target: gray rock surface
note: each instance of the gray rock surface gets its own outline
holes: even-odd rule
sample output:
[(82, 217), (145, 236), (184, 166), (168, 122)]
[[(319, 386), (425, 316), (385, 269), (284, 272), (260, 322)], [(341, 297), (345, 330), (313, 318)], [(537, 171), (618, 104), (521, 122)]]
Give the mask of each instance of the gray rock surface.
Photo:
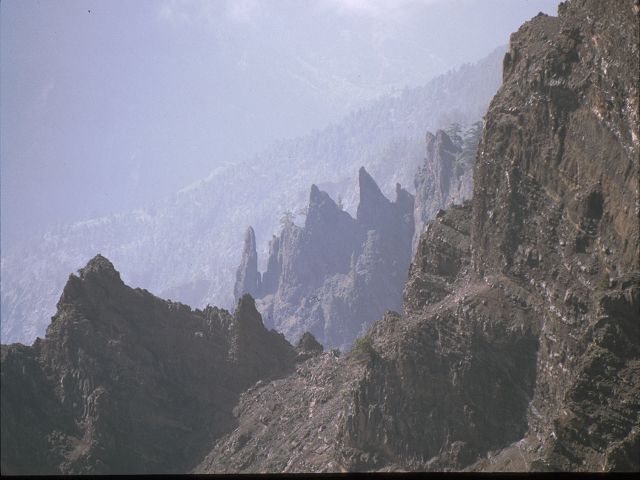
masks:
[(458, 132), (455, 124), (451, 136), (442, 130), (438, 130), (435, 135), (429, 132), (426, 136), (426, 154), (425, 161), (416, 174), (414, 184), (416, 193), (414, 219), (415, 217), (415, 230), (412, 250), (414, 254), (420, 237), (427, 223), (432, 219), (439, 210), (454, 204), (461, 204), (472, 197), (473, 191), (473, 168), (478, 144), (482, 130), (482, 122), (477, 122), (462, 132)]
[(252, 227), (249, 227), (245, 235), (244, 245), (240, 265), (236, 273), (236, 281), (234, 287), (234, 296), (237, 301), (244, 293), (252, 295), (254, 297), (258, 295), (261, 290), (262, 284), (261, 274), (258, 271), (258, 258), (256, 248), (255, 232)]
[[(404, 314), (388, 313), (354, 344), (348, 356), (311, 358), (293, 375), (243, 395), (238, 423), (250, 429), (260, 408), (273, 402), (277, 391), (279, 405), (294, 405), (293, 398), (305, 398), (286, 418), (274, 415), (252, 431), (252, 442), (234, 451), (231, 446), (238, 430), (220, 439), (196, 472), (427, 470), (526, 471), (640, 471), (640, 265), (638, 210), (638, 69), (639, 21), (639, 3), (575, 0), (561, 4), (558, 18), (538, 15), (512, 35), (509, 53), (505, 57), (504, 83), (489, 108), (474, 170), (474, 201), (439, 212), (421, 235), (404, 293)], [(283, 455), (282, 432), (301, 432), (292, 438), (293, 455)], [(332, 440), (317, 434), (316, 418), (327, 423)], [(263, 441), (270, 445), (272, 456), (262, 450)]]
[[(286, 218), (280, 235), (272, 240), (268, 262), (257, 293), (257, 305), (269, 325), (284, 333), (290, 341), (297, 341), (304, 331), (311, 331), (319, 342), (328, 348), (349, 348), (354, 339), (387, 309), (400, 309), (402, 289), (408, 270), (413, 232), (413, 196), (397, 185), (395, 201), (389, 202), (365, 168), (359, 170), (360, 199), (355, 220), (337, 205), (326, 192), (322, 192), (315, 184), (311, 188), (304, 227), (298, 227)], [(248, 235), (237, 278), (260, 278), (253, 265), (251, 243), (252, 236)], [(247, 292), (244, 281), (239, 281), (236, 296)]]
[(359, 200), (355, 219), (345, 212), (324, 192), (312, 185), (304, 228), (297, 227), (287, 217), (280, 237), (274, 237), (270, 243), (267, 269), (262, 275), (258, 272), (253, 230), (250, 226), (245, 239), (245, 246), (237, 272), (234, 293), (237, 299), (242, 293), (249, 293), (258, 298), (258, 304), (269, 324), (285, 334), (292, 342), (304, 331), (311, 330), (327, 348), (339, 347), (344, 350), (378, 318), (387, 310), (401, 310), (401, 292), (414, 246), (406, 238), (417, 242), (417, 233), (441, 208), (460, 203), (471, 197), (473, 164), (482, 128), (479, 122), (464, 130), (457, 124), (449, 126), (450, 135), (439, 129), (435, 135), (428, 133), (426, 139), (426, 158), (415, 176), (416, 199), (396, 183), (396, 201), (390, 202), (363, 166), (359, 171)]

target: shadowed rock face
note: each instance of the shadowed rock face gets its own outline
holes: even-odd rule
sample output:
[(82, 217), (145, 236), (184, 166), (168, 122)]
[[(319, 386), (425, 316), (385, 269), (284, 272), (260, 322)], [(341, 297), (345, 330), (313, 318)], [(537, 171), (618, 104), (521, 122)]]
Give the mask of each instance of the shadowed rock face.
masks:
[(307, 331), (300, 339), (296, 347), (299, 352), (320, 353), (323, 351), (323, 346)]
[[(538, 15), (512, 35), (509, 53), (505, 57), (504, 82), (487, 113), (475, 169), (473, 202), (438, 213), (421, 234), (404, 292), (404, 315), (388, 313), (372, 327), (347, 356), (335, 357), (328, 352), (301, 365), (294, 374), (242, 396), (238, 429), (220, 440), (197, 471), (483, 470), (488, 471), (638, 471), (640, 467), (640, 290), (638, 212), (638, 83), (639, 5), (632, 1), (610, 2), (576, 0), (560, 5), (558, 18)], [(251, 427), (264, 405), (294, 404), (293, 399), (301, 399), (285, 418), (274, 414), (259, 428)], [(242, 428), (249, 437), (242, 448), (233, 443)], [(275, 453), (267, 457), (261, 448), (269, 440)], [(283, 432), (296, 432), (286, 439), (287, 457), (279, 449), (285, 442)]]
[(110, 262), (99, 254), (75, 275), (70, 276), (44, 340), (39, 339), (30, 347), (19, 344), (2, 345), (2, 473), (142, 473), (187, 471), (201, 458), (210, 442), (235, 425), (232, 411), (241, 392), (259, 380), (281, 375), (293, 368), (296, 352), (279, 333), (265, 330), (251, 296), (245, 295), (240, 299), (234, 315), (214, 307), (194, 311), (185, 305), (159, 299), (146, 291), (126, 286)]
[[(304, 228), (290, 222), (286, 223), (279, 237), (274, 237), (271, 243), (267, 270), (263, 275), (257, 295), (259, 308), (269, 324), (285, 334), (292, 342), (308, 329), (324, 346), (348, 348), (357, 336), (388, 309), (400, 310), (402, 290), (410, 261), (411, 239), (413, 235), (413, 196), (397, 184), (395, 201), (391, 202), (384, 196), (371, 176), (362, 167), (359, 172), (360, 198), (356, 220), (345, 212), (325, 193), (312, 185)], [(259, 277), (253, 261), (253, 244), (249, 240), (238, 271), (238, 279)], [(250, 283), (243, 281), (236, 284), (236, 295), (246, 291)]]

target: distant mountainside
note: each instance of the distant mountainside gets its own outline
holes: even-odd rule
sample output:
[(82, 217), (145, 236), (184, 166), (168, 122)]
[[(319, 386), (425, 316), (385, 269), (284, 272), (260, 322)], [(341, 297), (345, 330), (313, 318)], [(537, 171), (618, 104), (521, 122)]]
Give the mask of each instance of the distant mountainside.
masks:
[(363, 166), (359, 172), (359, 202), (355, 219), (350, 215), (326, 193), (312, 185), (303, 228), (295, 225), (287, 215), (281, 219), (284, 225), (279, 235), (271, 238), (266, 271), (259, 273), (255, 233), (251, 226), (247, 231), (234, 289), (236, 300), (246, 293), (253, 295), (266, 323), (286, 335), (294, 343), (305, 331), (309, 331), (327, 348), (349, 349), (353, 341), (388, 310), (402, 311), (402, 292), (413, 253), (412, 242), (417, 242), (425, 224), (441, 209), (471, 198), (473, 187), (472, 176), (476, 150), (482, 129), (481, 121), (468, 128), (456, 124), (426, 135), (426, 155), (414, 178), (417, 200), (397, 183), (394, 202), (387, 199)]
[(286, 219), (281, 233), (271, 240), (267, 270), (261, 276), (257, 269), (254, 234), (251, 228), (247, 233), (243, 257), (238, 271), (235, 291), (236, 297), (248, 292), (257, 298), (258, 307), (267, 323), (286, 335), (289, 340), (295, 341), (306, 331), (310, 331), (325, 348), (339, 347), (344, 350), (350, 347), (354, 339), (387, 310), (400, 308), (403, 287), (411, 257), (411, 243), (414, 228), (413, 213), (414, 203), (413, 196), (397, 184), (396, 199), (392, 202), (385, 197), (365, 169), (359, 171), (360, 200), (355, 219), (341, 209), (327, 194), (312, 185), (304, 227), (298, 227)]
[(329, 352), (304, 363), (295, 373), (242, 394), (238, 408), (238, 428), (221, 438), (196, 471), (201, 473), (364, 471), (640, 471), (640, 230), (638, 221), (639, 83), (640, 5), (635, 1), (571, 0), (560, 5), (558, 18), (539, 14), (513, 34), (505, 57), (504, 82), (488, 109), (474, 168), (473, 200), (437, 213), (420, 237), (404, 292), (404, 314), (388, 313), (373, 325), (348, 354), (336, 359)]
[(455, 122), (469, 124), (480, 119), (499, 84), (504, 48), (500, 48), (483, 60), (436, 78), (421, 88), (408, 89), (396, 96), (384, 98), (348, 116), (341, 122), (303, 137), (284, 141), (242, 164), (217, 168), (209, 177), (179, 192), (165, 202), (149, 208), (62, 226), (17, 248), (2, 252), (1, 271), (1, 334), (3, 342), (30, 342), (43, 333), (55, 310), (55, 302), (69, 272), (78, 269), (100, 251), (122, 267), (122, 276), (128, 283), (145, 288), (159, 295), (199, 307), (209, 303), (231, 307), (234, 274), (241, 251), (241, 239), (248, 224), (253, 225), (257, 237), (264, 242), (257, 249), (267, 258), (267, 239), (279, 229), (277, 212), (294, 211), (305, 205), (309, 185), (315, 184), (334, 198), (341, 196), (346, 210), (353, 212), (357, 203), (356, 174), (361, 165), (379, 181), (383, 192), (389, 196), (397, 183), (411, 186), (414, 174), (424, 155), (424, 134)]
[[(259, 275), (254, 232), (249, 230), (235, 291), (240, 296), (234, 315), (215, 307), (195, 309), (128, 287), (110, 262), (100, 254), (67, 280), (45, 339), (1, 346), (1, 473), (286, 473), (392, 471), (488, 471), (581, 472), (640, 471), (640, 234), (638, 196), (640, 141), (639, 74), (635, 60), (640, 54), (640, 4), (636, 1), (570, 0), (559, 5), (557, 18), (539, 14), (513, 34), (504, 60), (503, 81), (486, 114), (474, 162), (473, 199), (438, 211), (421, 232), (403, 291), (403, 313), (387, 312), (344, 354), (324, 350), (308, 331), (295, 348), (279, 333), (265, 328), (251, 295), (240, 295), (243, 288), (270, 290), (277, 275)], [(292, 245), (329, 217), (334, 225), (374, 225), (393, 210), (407, 212), (411, 197), (400, 190), (395, 208), (361, 171), (361, 188), (374, 197), (360, 204), (354, 221), (318, 188), (311, 189), (308, 225), (296, 228), (284, 214), (285, 235), (277, 241)], [(447, 168), (465, 161), (449, 132), (427, 138)], [(450, 174), (431, 181), (419, 175), (416, 184), (457, 195), (467, 188)], [(308, 245), (317, 248), (317, 241), (334, 242), (327, 228)], [(310, 273), (282, 265), (286, 276)], [(313, 265), (323, 273), (331, 259)], [(428, 217), (429, 203), (417, 210)], [(335, 258), (343, 260), (347, 252), (339, 249)], [(400, 237), (409, 245), (411, 234)]]

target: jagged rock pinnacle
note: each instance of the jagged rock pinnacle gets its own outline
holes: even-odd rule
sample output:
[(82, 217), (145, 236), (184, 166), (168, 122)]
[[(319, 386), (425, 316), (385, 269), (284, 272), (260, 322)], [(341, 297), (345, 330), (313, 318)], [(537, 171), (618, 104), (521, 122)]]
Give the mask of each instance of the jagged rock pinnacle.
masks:
[(237, 322), (241, 322), (243, 325), (248, 324), (263, 327), (261, 317), (256, 308), (254, 298), (246, 292), (238, 301), (236, 310), (234, 316)]
[(396, 198), (395, 203), (397, 207), (401, 209), (401, 211), (413, 211), (414, 205), (414, 197), (405, 189), (398, 183), (396, 183)]
[(383, 194), (375, 181), (362, 166), (359, 170), (359, 187), (360, 193), (359, 204), (357, 210), (357, 218), (358, 222), (366, 226), (375, 225), (386, 210), (389, 210), (391, 203)]
[(386, 198), (383, 194), (375, 181), (367, 171), (364, 167), (360, 167), (359, 172), (359, 179), (360, 201), (371, 199), (382, 199), (386, 200)]
[(91, 272), (99, 272), (101, 271), (116, 272), (116, 271), (112, 263), (105, 257), (99, 253), (91, 259), (81, 270), (82, 273)]
[(249, 226), (245, 234), (245, 249), (255, 250), (256, 246), (255, 236), (255, 232), (251, 226)]
[(105, 257), (98, 253), (98, 254), (89, 261), (84, 268), (79, 269), (79, 277), (84, 280), (94, 277), (108, 278), (115, 279), (119, 282), (121, 282), (120, 275), (111, 262)]
[(319, 189), (315, 184), (311, 185), (309, 201), (310, 204), (316, 202), (318, 202), (321, 198), (321, 193), (322, 193)]
[(310, 332), (306, 331), (302, 336), (298, 342), (296, 349), (301, 352), (310, 353), (322, 353), (323, 347)]
[(447, 133), (442, 130), (438, 130), (436, 133), (435, 139), (438, 144), (440, 144), (440, 148), (444, 149), (448, 151), (454, 150), (457, 148), (454, 144), (452, 139)]
[(319, 190), (316, 185), (312, 185), (310, 192), (308, 209), (305, 224), (307, 227), (311, 227), (315, 223), (333, 222), (333, 218), (341, 214), (342, 212), (334, 201), (326, 192)]
[(261, 276), (258, 271), (257, 256), (255, 233), (250, 225), (245, 234), (243, 251), (241, 261), (236, 274), (236, 281), (234, 287), (234, 297), (238, 300), (245, 292), (258, 297), (260, 292), (261, 282)]

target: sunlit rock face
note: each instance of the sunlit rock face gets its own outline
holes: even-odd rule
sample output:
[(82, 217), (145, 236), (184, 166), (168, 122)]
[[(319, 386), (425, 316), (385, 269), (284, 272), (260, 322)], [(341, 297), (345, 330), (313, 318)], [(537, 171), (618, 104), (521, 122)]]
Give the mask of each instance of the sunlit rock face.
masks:
[(426, 137), (426, 153), (424, 161), (417, 172), (414, 180), (415, 190), (415, 229), (412, 247), (414, 255), (421, 235), (427, 223), (434, 218), (438, 211), (453, 204), (459, 205), (472, 197), (473, 189), (473, 168), (478, 144), (482, 131), (482, 122), (477, 122), (464, 129), (455, 123), (446, 130), (438, 130), (435, 135), (428, 131)]

